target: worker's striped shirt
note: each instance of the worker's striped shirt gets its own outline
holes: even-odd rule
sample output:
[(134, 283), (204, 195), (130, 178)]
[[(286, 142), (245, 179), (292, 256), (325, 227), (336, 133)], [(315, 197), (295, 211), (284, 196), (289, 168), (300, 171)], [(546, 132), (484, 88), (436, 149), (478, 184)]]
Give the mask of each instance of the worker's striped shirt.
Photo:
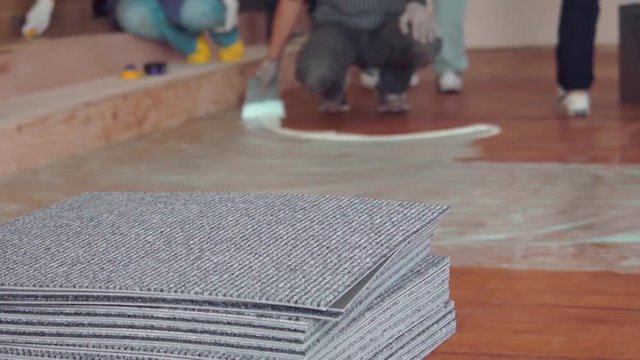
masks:
[[(409, 0), (316, 0), (316, 6), (314, 10), (314, 21), (319, 24), (324, 23), (336, 23), (346, 27), (358, 29), (369, 30), (375, 29), (381, 26), (385, 23), (400, 16), (404, 11)], [(413, 0), (424, 4), (427, 0)]]

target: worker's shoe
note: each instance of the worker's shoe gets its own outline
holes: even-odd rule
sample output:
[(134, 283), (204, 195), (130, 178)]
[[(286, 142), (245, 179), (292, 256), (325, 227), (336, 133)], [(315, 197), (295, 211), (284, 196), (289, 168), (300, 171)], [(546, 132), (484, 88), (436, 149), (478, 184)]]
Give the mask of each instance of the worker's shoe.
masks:
[(463, 80), (460, 74), (453, 71), (446, 71), (438, 75), (437, 85), (438, 87), (438, 92), (443, 93), (460, 93), (463, 89)]
[(245, 52), (245, 48), (244, 43), (240, 40), (239, 40), (226, 47), (223, 47), (218, 50), (218, 56), (221, 62), (235, 62), (243, 59)]
[(195, 51), (187, 57), (187, 63), (198, 64), (207, 63), (211, 61), (212, 57), (212, 53), (208, 43), (205, 37), (201, 35), (197, 38)]
[(405, 113), (409, 111), (409, 106), (406, 99), (406, 95), (402, 94), (380, 94), (379, 101), (378, 112), (385, 114), (401, 114)]
[(347, 112), (351, 109), (349, 105), (344, 94), (341, 94), (338, 98), (334, 99), (324, 99), (318, 107), (318, 111), (327, 114), (338, 114)]
[(561, 90), (557, 100), (561, 111), (565, 113), (567, 116), (574, 117), (585, 117), (590, 115), (591, 109), (589, 92), (586, 90), (577, 90), (567, 91)]
[[(379, 81), (379, 69), (367, 68), (369, 69), (363, 69), (360, 73), (360, 82), (361, 86), (367, 89), (374, 90), (377, 88)], [(411, 78), (410, 87), (417, 87), (420, 83), (420, 78), (418, 74), (414, 73)]]

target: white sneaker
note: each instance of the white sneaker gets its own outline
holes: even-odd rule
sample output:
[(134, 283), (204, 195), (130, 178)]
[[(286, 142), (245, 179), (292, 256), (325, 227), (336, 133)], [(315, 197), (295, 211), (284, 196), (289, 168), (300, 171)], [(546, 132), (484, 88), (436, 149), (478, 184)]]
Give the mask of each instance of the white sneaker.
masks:
[(558, 103), (561, 108), (568, 116), (573, 117), (585, 117), (590, 115), (590, 96), (588, 90), (574, 90), (567, 92), (561, 89), (558, 99)]
[(411, 87), (417, 87), (420, 83), (420, 78), (418, 74), (416, 73), (415, 72), (412, 76), (410, 84)]
[[(363, 69), (360, 74), (360, 81), (362, 86), (367, 89), (374, 90), (376, 89), (379, 81), (379, 69)], [(420, 81), (420, 77), (416, 72), (412, 76), (410, 84), (411, 87), (415, 87), (419, 85)]]
[(376, 89), (379, 81), (379, 69), (363, 69), (360, 73), (360, 82), (363, 87), (367, 89), (374, 90)]
[(442, 93), (460, 93), (463, 89), (463, 80), (461, 76), (457, 73), (452, 71), (446, 71), (438, 76), (438, 91)]
[(378, 108), (378, 112), (385, 114), (401, 114), (405, 113), (409, 111), (409, 106), (407, 102), (405, 94), (380, 94), (380, 102)]

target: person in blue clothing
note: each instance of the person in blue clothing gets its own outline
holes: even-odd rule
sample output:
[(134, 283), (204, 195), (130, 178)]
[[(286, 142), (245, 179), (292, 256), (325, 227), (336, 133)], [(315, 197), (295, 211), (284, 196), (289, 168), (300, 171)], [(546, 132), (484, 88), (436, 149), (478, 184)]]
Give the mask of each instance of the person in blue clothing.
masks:
[[(114, 20), (117, 26), (127, 32), (145, 39), (166, 42), (173, 48), (186, 56), (188, 61), (192, 63), (203, 63), (211, 60), (212, 54), (205, 36), (207, 33), (219, 47), (219, 58), (224, 61), (230, 61), (239, 60), (244, 55), (244, 46), (241, 40), (237, 24), (237, 16), (239, 7), (238, 0), (107, 0), (106, 5), (107, 12)], [(23, 34), (28, 37), (33, 37), (41, 34), (48, 28), (55, 5), (55, 0), (37, 0), (27, 15), (27, 20), (23, 28)]]

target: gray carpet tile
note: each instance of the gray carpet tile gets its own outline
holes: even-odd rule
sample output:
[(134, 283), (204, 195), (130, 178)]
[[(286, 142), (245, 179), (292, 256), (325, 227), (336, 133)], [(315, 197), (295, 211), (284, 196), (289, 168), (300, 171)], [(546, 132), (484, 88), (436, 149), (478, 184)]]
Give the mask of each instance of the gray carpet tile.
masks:
[[(432, 319), (427, 318), (421, 323), (411, 328), (407, 328), (396, 338), (392, 341), (389, 341), (386, 346), (373, 356), (368, 359), (373, 360), (392, 359), (403, 360), (406, 358), (393, 356), (399, 352), (403, 353), (406, 346), (411, 346), (421, 342), (427, 346), (429, 341), (439, 344), (443, 343), (447, 338), (451, 336), (451, 328), (455, 329), (455, 320), (456, 316), (453, 307), (453, 303), (450, 303), (446, 312), (434, 323)], [(427, 347), (426, 355), (433, 349)]]
[(147, 320), (143, 322), (125, 318), (79, 318), (49, 317), (14, 315), (0, 315), (0, 328), (7, 326), (15, 326), (25, 328), (58, 328), (68, 333), (77, 332), (105, 331), (116, 332), (132, 331), (149, 332), (160, 332), (182, 334), (189, 334), (206, 337), (214, 336), (225, 337), (231, 337), (261, 340), (270, 340), (300, 344), (305, 343), (305, 333), (289, 331), (250, 327), (232, 323), (226, 324), (196, 324), (172, 320), (154, 321)]
[[(382, 293), (367, 299), (358, 299), (341, 320), (333, 323), (339, 325), (326, 328), (322, 334), (318, 334), (304, 343), (304, 334), (244, 328), (236, 326), (231, 330), (214, 326), (194, 326), (188, 323), (165, 321), (158, 323), (139, 323), (125, 318), (120, 321), (116, 318), (97, 323), (93, 317), (84, 322), (71, 318), (56, 318), (46, 317), (47, 322), (43, 324), (43, 319), (29, 314), (28, 321), (16, 315), (0, 315), (0, 324), (6, 325), (0, 334), (28, 337), (65, 337), (71, 339), (80, 337), (96, 339), (121, 339), (147, 341), (197, 344), (202, 345), (242, 347), (248, 344), (265, 351), (274, 350), (296, 352), (305, 352), (312, 346), (323, 347), (334, 342), (345, 341), (344, 334), (363, 325), (374, 315), (378, 321), (393, 321), (393, 316), (379, 314), (383, 312), (408, 310), (430, 300), (430, 296), (439, 294), (448, 296), (448, 259), (421, 254), (422, 261), (406, 269), (403, 277), (387, 286)], [(410, 306), (403, 305), (408, 302)]]
[(341, 338), (334, 339), (323, 346), (318, 347), (321, 351), (314, 358), (320, 359), (325, 358), (337, 359), (346, 356), (345, 354), (359, 354), (369, 351), (373, 352), (375, 348), (381, 346), (394, 339), (396, 335), (417, 324), (422, 317), (432, 318), (442, 311), (442, 306), (448, 302), (448, 292), (445, 288), (435, 293), (433, 297), (426, 297), (425, 301), (414, 299), (400, 307), (391, 307), (377, 311), (378, 317), (369, 318), (358, 326), (345, 329)]
[(93, 193), (79, 196), (0, 225), (0, 262), (8, 266), (0, 271), (0, 359), (64, 359), (147, 360), (183, 359), (256, 360), (321, 360), (418, 359), (432, 351), (455, 332), (455, 309), (449, 298), (449, 258), (430, 255), (430, 241), (439, 219), (449, 208), (405, 202), (326, 196), (255, 193)]
[(209, 360), (214, 359), (224, 360), (229, 359), (263, 359), (286, 360), (304, 360), (304, 354), (285, 354), (261, 351), (245, 348), (236, 348), (192, 345), (186, 346), (184, 344), (140, 342), (126, 340), (76, 341), (48, 339), (26, 338), (0, 336), (0, 349), (5, 346), (9, 347), (20, 346), (27, 348), (35, 347), (40, 348), (48, 348), (56, 350), (63, 349), (70, 352), (81, 352), (111, 354), (121, 354), (131, 356), (143, 356), (154, 357), (169, 356), (174, 358), (205, 359)]
[(166, 360), (174, 359), (187, 360), (194, 360), (201, 359), (206, 355), (209, 359), (224, 360), (253, 360), (258, 358), (245, 355), (236, 355), (208, 350), (198, 354), (174, 353), (168, 352), (163, 354), (159, 353), (152, 353), (137, 355), (115, 350), (99, 350), (73, 349), (32, 345), (22, 345), (4, 344), (0, 343), (0, 359), (4, 359), (5, 356), (11, 356), (10, 359), (48, 359), (46, 358), (77, 360)]
[(125, 320), (143, 324), (165, 322), (180, 322), (197, 326), (218, 326), (222, 327), (239, 326), (249, 329), (283, 331), (299, 334), (306, 334), (315, 322), (307, 318), (290, 319), (279, 317), (259, 317), (243, 314), (212, 313), (208, 312), (179, 310), (145, 309), (112, 306), (108, 307), (41, 307), (5, 306), (0, 308), (0, 317), (9, 315), (20, 316), (27, 319), (34, 318), (46, 320), (51, 319), (65, 319), (69, 321), (107, 323), (111, 320)]
[[(412, 323), (400, 318), (394, 319), (383, 327), (371, 327), (369, 332), (349, 332), (345, 333), (349, 340), (347, 341), (348, 345), (343, 345), (343, 343), (338, 341), (331, 345), (336, 346), (341, 345), (339, 351), (333, 348), (323, 349), (325, 351), (321, 354), (307, 357), (314, 360), (325, 359), (348, 360), (355, 359), (369, 359), (376, 354), (379, 350), (406, 330)], [(432, 321), (437, 321), (436, 314), (442, 311), (431, 307), (428, 311), (424, 307), (418, 306), (404, 312), (404, 314), (414, 314), (412, 321), (416, 321), (418, 316), (427, 316)]]
[(448, 267), (448, 258), (428, 257), (429, 261), (424, 261), (408, 271), (405, 277), (399, 279), (395, 282), (382, 293), (370, 299), (365, 300), (355, 306), (338, 321), (332, 323), (322, 332), (313, 337), (310, 341), (310, 346), (316, 346), (321, 349), (333, 342), (344, 342), (344, 333), (359, 326), (363, 326), (377, 315), (378, 311), (386, 310), (393, 306), (402, 307), (407, 299), (414, 300), (418, 297), (423, 296), (427, 298), (430, 292), (436, 294), (445, 290), (448, 297)]
[(6, 266), (0, 274), (0, 293), (6, 296), (15, 290), (49, 290), (73, 294), (80, 303), (95, 295), (98, 303), (119, 294), (122, 299), (157, 302), (158, 298), (208, 302), (227, 301), (240, 308), (259, 303), (326, 310), (355, 284), (389, 256), (412, 235), (430, 226), (447, 211), (446, 207), (403, 202), (324, 196), (276, 194), (92, 193), (77, 197), (0, 225), (0, 262)]
[(437, 332), (433, 333), (426, 331), (422, 333), (418, 336), (412, 339), (399, 350), (388, 358), (394, 360), (422, 360), (426, 357), (455, 333), (456, 329), (456, 321), (451, 321), (440, 328)]

